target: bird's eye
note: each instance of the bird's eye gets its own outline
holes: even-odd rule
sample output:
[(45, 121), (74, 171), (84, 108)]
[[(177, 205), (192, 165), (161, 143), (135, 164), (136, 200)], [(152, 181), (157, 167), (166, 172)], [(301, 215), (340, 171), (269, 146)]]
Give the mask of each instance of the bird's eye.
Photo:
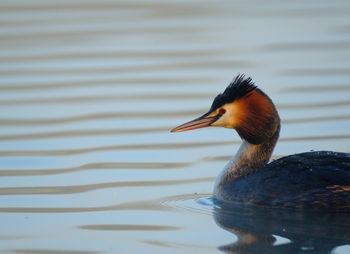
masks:
[(220, 116), (221, 115), (225, 114), (226, 110), (223, 108), (222, 107), (219, 111)]

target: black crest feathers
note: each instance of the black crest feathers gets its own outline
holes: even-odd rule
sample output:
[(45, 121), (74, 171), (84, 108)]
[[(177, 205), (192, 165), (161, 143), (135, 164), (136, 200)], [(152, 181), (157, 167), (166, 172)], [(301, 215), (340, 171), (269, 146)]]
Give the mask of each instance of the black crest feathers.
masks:
[(254, 83), (250, 77), (246, 78), (244, 74), (239, 74), (234, 78), (225, 90), (224, 92), (216, 96), (212, 104), (210, 111), (213, 111), (227, 103), (233, 102), (235, 100), (243, 97), (249, 94), (249, 93), (257, 88)]

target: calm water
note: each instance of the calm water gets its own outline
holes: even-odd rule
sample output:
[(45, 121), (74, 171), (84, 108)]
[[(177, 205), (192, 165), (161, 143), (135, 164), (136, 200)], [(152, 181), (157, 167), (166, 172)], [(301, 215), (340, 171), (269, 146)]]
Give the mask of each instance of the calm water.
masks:
[(274, 157), (311, 150), (333, 150), (349, 152), (350, 130), (350, 5), (349, 1), (247, 1), (43, 1), (19, 1), (0, 1), (0, 252), (5, 253), (302, 253), (350, 253), (350, 220), (346, 214), (311, 214), (267, 209), (213, 205), (211, 194), (216, 176), (239, 146), (239, 136), (231, 130), (213, 128), (178, 134), (169, 134), (170, 129), (205, 112), (216, 94), (222, 91), (237, 73), (247, 73), (275, 101), (283, 121), (280, 141), (275, 149)]

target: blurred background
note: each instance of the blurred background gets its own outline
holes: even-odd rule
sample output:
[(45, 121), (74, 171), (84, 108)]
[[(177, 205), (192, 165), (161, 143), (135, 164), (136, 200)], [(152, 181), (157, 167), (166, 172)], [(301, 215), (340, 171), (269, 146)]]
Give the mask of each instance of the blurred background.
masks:
[[(235, 75), (243, 73), (253, 78), (256, 84), (272, 98), (278, 108), (282, 121), (281, 135), (273, 158), (311, 150), (332, 150), (349, 152), (350, 125), (350, 2), (345, 0), (327, 1), (229, 1), (153, 1), (132, 0), (128, 1), (85, 1), (2, 0), (0, 4), (0, 214), (0, 251), (6, 253), (219, 253), (218, 246), (237, 240), (236, 236), (218, 227), (212, 219), (212, 205), (197, 200), (209, 200), (216, 177), (241, 143), (239, 137), (233, 130), (213, 128), (178, 134), (169, 134), (170, 129), (207, 111), (214, 97), (224, 89)], [(349, 247), (344, 246), (337, 248), (337, 253), (348, 253)]]

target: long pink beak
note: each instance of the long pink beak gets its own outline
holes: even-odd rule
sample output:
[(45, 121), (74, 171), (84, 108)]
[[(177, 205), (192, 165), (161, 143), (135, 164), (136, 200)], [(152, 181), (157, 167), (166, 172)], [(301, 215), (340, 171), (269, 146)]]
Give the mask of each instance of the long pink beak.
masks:
[(192, 130), (209, 126), (218, 119), (221, 115), (211, 116), (213, 117), (207, 117), (208, 113), (207, 113), (202, 116), (193, 120), (176, 127), (177, 128), (172, 129), (171, 132), (180, 132)]

